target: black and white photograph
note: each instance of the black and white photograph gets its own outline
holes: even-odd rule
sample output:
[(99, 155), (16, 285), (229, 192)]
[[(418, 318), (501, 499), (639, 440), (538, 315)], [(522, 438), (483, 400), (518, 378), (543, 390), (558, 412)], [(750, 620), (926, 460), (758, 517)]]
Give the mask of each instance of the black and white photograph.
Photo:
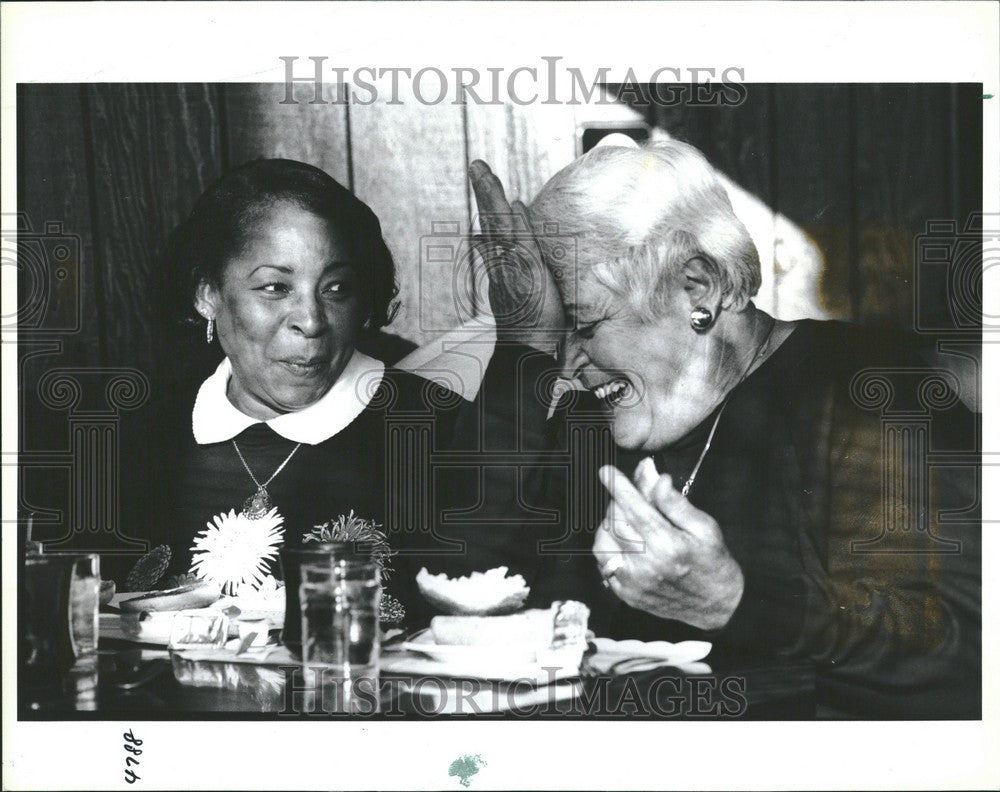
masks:
[(1000, 771), (987, 746), (997, 738), (996, 544), (996, 348), (1000, 206), (998, 198), (998, 7), (988, 3), (414, 3), (3, 4), (3, 636), (4, 788), (670, 789), (995, 788)]

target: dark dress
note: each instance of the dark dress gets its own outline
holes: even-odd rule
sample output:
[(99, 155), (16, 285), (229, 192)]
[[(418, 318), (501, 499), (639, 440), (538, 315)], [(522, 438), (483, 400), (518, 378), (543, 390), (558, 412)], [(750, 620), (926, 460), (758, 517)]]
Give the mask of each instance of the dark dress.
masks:
[[(401, 527), (387, 510), (387, 456), (402, 425), (411, 436), (419, 425), (431, 441), (447, 446), (459, 398), (429, 381), (389, 368), (369, 404), (347, 427), (317, 445), (302, 444), (285, 468), (266, 487), (283, 520), (284, 546), (300, 546), (303, 535), (321, 523), (351, 513), (394, 530)], [(132, 535), (145, 537), (151, 546), (169, 544), (172, 552), (167, 575), (187, 573), (191, 565), (193, 539), (219, 514), (239, 509), (256, 488), (230, 441), (199, 445), (192, 432), (192, 407), (200, 383), (177, 389), (151, 403), (123, 426), (123, 524)], [(233, 439), (260, 481), (264, 481), (292, 451), (296, 443), (276, 433), (265, 423), (252, 424)], [(405, 447), (405, 442), (396, 448), (395, 473), (407, 474), (419, 468), (419, 460), (402, 458), (406, 453), (418, 454), (421, 449)], [(399, 588), (411, 578), (403, 558), (395, 560), (396, 573), (389, 588)], [(406, 528), (418, 532), (429, 527), (411, 522)], [(280, 565), (274, 560), (271, 571), (280, 577)], [(397, 478), (396, 482), (404, 491), (409, 482)]]
[[(714, 667), (785, 666), (790, 674), (806, 671), (815, 687), (818, 715), (863, 715), (873, 717), (978, 717), (980, 705), (981, 665), (980, 584), (981, 574), (978, 457), (979, 422), (947, 387), (955, 383), (919, 362), (905, 341), (887, 333), (834, 322), (801, 321), (784, 343), (731, 394), (688, 499), (718, 521), (728, 548), (745, 573), (745, 591), (739, 607), (725, 628), (709, 633), (617, 604), (609, 625), (613, 637), (652, 640), (706, 639), (712, 641)], [(681, 441), (653, 456), (660, 473), (670, 473), (678, 487), (691, 474), (715, 418), (713, 414)], [(642, 455), (617, 450), (615, 463), (630, 477)]]

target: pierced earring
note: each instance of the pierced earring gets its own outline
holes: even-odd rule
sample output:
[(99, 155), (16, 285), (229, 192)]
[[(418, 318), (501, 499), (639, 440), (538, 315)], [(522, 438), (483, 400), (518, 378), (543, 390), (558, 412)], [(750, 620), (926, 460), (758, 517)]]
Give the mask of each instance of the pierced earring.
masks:
[(208, 318), (206, 328), (206, 340), (207, 344), (211, 344), (213, 340), (214, 336), (214, 325), (215, 323), (213, 318)]
[(691, 311), (690, 318), (690, 325), (696, 330), (703, 330), (708, 328), (712, 323), (714, 318), (711, 311), (703, 306), (697, 306)]

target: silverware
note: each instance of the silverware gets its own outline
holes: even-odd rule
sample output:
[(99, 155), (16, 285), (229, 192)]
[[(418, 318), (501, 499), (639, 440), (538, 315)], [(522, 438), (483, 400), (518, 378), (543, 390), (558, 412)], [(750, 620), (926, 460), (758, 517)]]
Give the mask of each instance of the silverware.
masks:
[(244, 636), (237, 648), (236, 656), (239, 656), (248, 651), (259, 633), (255, 632), (251, 632)]

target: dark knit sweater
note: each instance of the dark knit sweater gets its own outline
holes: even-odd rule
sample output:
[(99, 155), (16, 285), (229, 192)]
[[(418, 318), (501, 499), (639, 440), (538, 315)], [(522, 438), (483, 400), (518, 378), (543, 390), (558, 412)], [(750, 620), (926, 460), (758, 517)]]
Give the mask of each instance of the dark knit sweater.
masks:
[[(713, 658), (721, 670), (734, 658), (737, 666), (754, 662), (805, 665), (815, 673), (819, 713), (877, 716), (974, 716), (979, 708), (981, 665), (980, 593), (981, 549), (977, 468), (958, 459), (977, 455), (979, 423), (948, 389), (949, 379), (922, 364), (904, 339), (877, 330), (832, 322), (801, 321), (788, 339), (731, 394), (688, 499), (716, 520), (745, 577), (745, 594), (726, 628), (709, 633), (617, 604), (610, 625), (614, 637), (653, 640), (707, 639), (714, 643)], [(660, 472), (671, 474), (678, 488), (692, 472), (715, 418), (713, 414), (681, 441), (653, 456)], [(618, 451), (615, 463), (630, 477), (642, 455)]]

